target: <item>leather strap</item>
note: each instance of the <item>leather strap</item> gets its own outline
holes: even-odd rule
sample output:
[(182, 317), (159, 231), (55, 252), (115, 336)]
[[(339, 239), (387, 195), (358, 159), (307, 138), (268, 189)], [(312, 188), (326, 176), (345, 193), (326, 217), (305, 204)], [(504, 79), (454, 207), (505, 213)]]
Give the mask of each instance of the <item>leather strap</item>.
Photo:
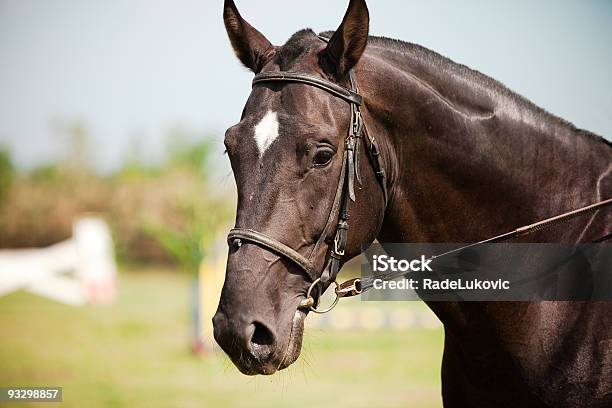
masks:
[(317, 252), (321, 244), (323, 244), (326, 238), (330, 233), (330, 229), (333, 225), (340, 212), (340, 208), (342, 204), (344, 184), (347, 168), (346, 152), (344, 152), (342, 166), (337, 188), (334, 196), (334, 200), (331, 208), (329, 212), (325, 227), (324, 228), (319, 239), (316, 243), (309, 255), (309, 259)]
[(261, 246), (277, 254), (285, 257), (291, 260), (305, 272), (306, 272), (313, 282), (318, 277), (310, 260), (300, 254), (288, 246), (273, 238), (251, 229), (233, 228), (229, 233), (227, 238), (229, 245), (236, 245), (237, 239), (241, 239), (251, 243), (259, 244)]
[(374, 137), (369, 137), (364, 123), (364, 133), (366, 136), (367, 141), (366, 146), (368, 146), (367, 152), (374, 170), (376, 177), (380, 184), (382, 189), (385, 203), (385, 207), (388, 202), (387, 178), (381, 163), (380, 156), (380, 151), (377, 143)]
[(362, 97), (358, 93), (330, 81), (312, 75), (287, 71), (281, 72), (267, 72), (256, 75), (252, 82), (253, 85), (264, 83), (277, 82), (291, 82), (302, 83), (317, 87), (326, 91), (352, 104), (361, 105), (362, 101)]

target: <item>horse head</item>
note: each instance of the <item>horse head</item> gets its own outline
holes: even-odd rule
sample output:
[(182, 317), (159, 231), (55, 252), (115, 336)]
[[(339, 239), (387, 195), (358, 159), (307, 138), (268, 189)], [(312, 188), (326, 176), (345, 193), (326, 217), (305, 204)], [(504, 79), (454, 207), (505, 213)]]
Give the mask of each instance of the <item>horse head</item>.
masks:
[[(305, 318), (309, 310), (302, 308), (308, 292), (314, 284), (313, 296), (317, 298), (334, 280), (338, 268), (330, 267), (333, 256), (340, 265), (361, 252), (361, 248), (374, 240), (381, 226), (385, 205), (384, 190), (380, 188), (375, 172), (355, 165), (357, 180), (344, 181), (353, 170), (354, 161), (367, 154), (345, 143), (348, 129), (354, 124), (355, 105), (318, 86), (303, 82), (261, 80), (253, 87), (239, 122), (226, 131), (225, 144), (237, 185), (238, 199), (235, 235), (230, 235), (226, 276), (218, 309), (213, 319), (215, 339), (244, 374), (271, 374), (292, 364), (300, 354)], [(330, 38), (321, 38), (310, 30), (298, 31), (282, 46), (274, 46), (264, 36), (241, 17), (233, 1), (226, 0), (223, 14), (226, 29), (235, 54), (243, 64), (261, 78), (292, 72), (347, 89), (351, 87), (351, 71), (359, 62), (367, 45), (369, 16), (364, 0), (351, 0), (343, 21)], [(337, 226), (347, 224), (340, 209), (351, 206), (350, 234), (340, 235)], [(342, 242), (342, 251), (334, 249), (339, 237)], [(347, 170), (348, 149), (353, 155)]]

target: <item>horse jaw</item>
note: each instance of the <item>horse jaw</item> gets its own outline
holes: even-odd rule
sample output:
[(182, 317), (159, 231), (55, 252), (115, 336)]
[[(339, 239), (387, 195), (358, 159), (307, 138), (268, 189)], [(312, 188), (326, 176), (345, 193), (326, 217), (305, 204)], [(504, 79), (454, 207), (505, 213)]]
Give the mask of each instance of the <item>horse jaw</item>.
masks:
[(304, 330), (304, 324), (306, 317), (306, 313), (299, 309), (295, 313), (293, 319), (287, 347), (282, 361), (278, 369), (281, 370), (294, 363), (299, 357), (301, 349)]

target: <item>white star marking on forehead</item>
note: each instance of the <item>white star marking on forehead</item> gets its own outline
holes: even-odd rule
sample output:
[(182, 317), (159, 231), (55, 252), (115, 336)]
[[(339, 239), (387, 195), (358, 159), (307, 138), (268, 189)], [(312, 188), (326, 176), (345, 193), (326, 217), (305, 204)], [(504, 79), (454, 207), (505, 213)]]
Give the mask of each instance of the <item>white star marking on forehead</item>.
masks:
[(260, 157), (263, 157), (264, 153), (279, 135), (279, 124), (276, 112), (268, 111), (258, 124), (254, 128), (254, 136), (259, 152)]

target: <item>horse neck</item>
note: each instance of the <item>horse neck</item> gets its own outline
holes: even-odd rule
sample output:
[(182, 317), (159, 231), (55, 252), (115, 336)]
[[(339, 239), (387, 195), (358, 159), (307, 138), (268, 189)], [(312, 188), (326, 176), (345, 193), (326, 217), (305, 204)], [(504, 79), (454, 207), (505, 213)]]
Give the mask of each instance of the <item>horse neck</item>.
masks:
[[(358, 73), (365, 98), (369, 132), (382, 142), (382, 152), (385, 158), (390, 187), (390, 199), (379, 239), (384, 242), (473, 242), (601, 199), (601, 178), (612, 169), (612, 149), (603, 141), (549, 114), (490, 79), (463, 67), (451, 65), (445, 68), (404, 58), (399, 60), (374, 49)], [(580, 225), (566, 231), (566, 237), (569, 241), (580, 234)], [(558, 233), (549, 239), (560, 239)], [(544, 233), (539, 239), (548, 240)]]
[[(547, 113), (484, 76), (469, 79), (471, 72), (463, 67), (446, 68), (411, 60), (397, 53), (370, 47), (370, 51), (357, 73), (365, 104), (364, 112), (369, 134), (378, 139), (389, 180), (390, 197), (378, 241), (383, 242), (475, 242), (554, 215), (612, 197), (612, 150), (610, 144)], [(445, 325), (447, 332), (466, 333), (483, 322), (499, 328), (498, 333), (505, 333), (509, 319), (504, 317), (521, 315), (530, 303), (494, 304), (439, 302), (427, 302)], [(580, 242), (589, 233), (591, 237), (604, 235), (612, 222), (612, 211), (606, 211), (531, 237), (536, 242)], [(510, 334), (518, 336), (528, 333), (530, 327), (510, 327)]]

